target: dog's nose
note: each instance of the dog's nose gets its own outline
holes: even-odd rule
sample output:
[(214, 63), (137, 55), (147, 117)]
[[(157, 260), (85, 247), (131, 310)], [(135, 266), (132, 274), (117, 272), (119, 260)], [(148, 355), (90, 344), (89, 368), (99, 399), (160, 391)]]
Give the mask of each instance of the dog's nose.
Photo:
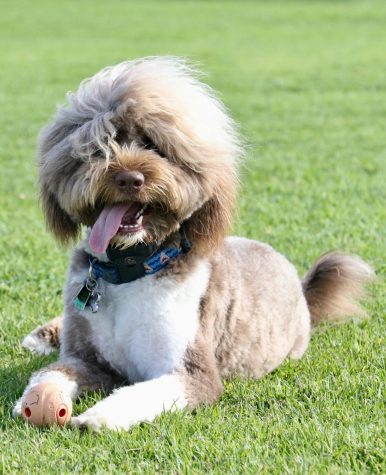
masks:
[(117, 174), (114, 178), (116, 184), (119, 189), (126, 190), (132, 190), (139, 191), (143, 187), (145, 180), (144, 175), (138, 171), (133, 170), (131, 171), (122, 171)]

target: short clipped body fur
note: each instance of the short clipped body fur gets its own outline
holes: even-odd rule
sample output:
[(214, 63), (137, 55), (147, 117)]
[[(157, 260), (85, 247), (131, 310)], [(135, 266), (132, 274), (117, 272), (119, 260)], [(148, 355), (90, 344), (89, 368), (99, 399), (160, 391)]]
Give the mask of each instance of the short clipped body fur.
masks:
[[(77, 92), (69, 95), (67, 105), (59, 108), (51, 124), (44, 129), (40, 143), (40, 180), (42, 203), (48, 227), (62, 243), (77, 239), (83, 226), (87, 233), (74, 250), (66, 282), (64, 316), (36, 329), (24, 341), (25, 346), (40, 353), (46, 353), (60, 341), (60, 360), (35, 373), (31, 378), (26, 391), (36, 384), (47, 382), (59, 384), (64, 392), (73, 398), (88, 390), (115, 391), (82, 414), (72, 418), (72, 425), (126, 430), (136, 423), (154, 418), (163, 411), (196, 406), (201, 403), (215, 401), (222, 392), (222, 379), (234, 375), (258, 378), (273, 370), (287, 358), (300, 358), (308, 346), (312, 324), (327, 319), (339, 320), (362, 312), (354, 300), (362, 294), (364, 284), (372, 278), (372, 270), (359, 258), (337, 253), (328, 253), (317, 261), (302, 282), (292, 264), (266, 244), (237, 237), (224, 238), (231, 223), (237, 185), (237, 165), (243, 153), (235, 125), (211, 89), (199, 81), (196, 73), (181, 60), (165, 57), (126, 62), (105, 69), (81, 84)], [(103, 262), (107, 260), (106, 247), (129, 249), (139, 243), (180, 249), (185, 240), (192, 248), (175, 258), (162, 270), (130, 282), (114, 284), (99, 278), (98, 289), (101, 295), (98, 312), (75, 308), (74, 299), (89, 273), (89, 256)], [(20, 415), (20, 400), (14, 408), (14, 415)]]

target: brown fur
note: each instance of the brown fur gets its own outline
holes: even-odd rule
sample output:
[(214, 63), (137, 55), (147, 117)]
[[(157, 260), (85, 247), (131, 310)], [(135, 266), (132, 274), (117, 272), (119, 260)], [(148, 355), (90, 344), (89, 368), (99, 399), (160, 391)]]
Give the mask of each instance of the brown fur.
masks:
[(187, 234), (190, 240), (198, 247), (201, 254), (212, 253), (222, 242), (230, 227), (232, 220), (237, 188), (237, 178), (234, 169), (230, 167), (220, 169), (210, 174), (211, 179), (206, 187), (211, 190), (210, 199), (204, 203), (202, 207), (196, 211), (193, 215), (187, 222)]
[(38, 338), (43, 341), (48, 345), (56, 349), (60, 348), (60, 336), (62, 331), (63, 323), (63, 317), (56, 317), (37, 329), (36, 332)]
[(217, 367), (216, 361), (212, 352), (208, 351), (207, 342), (203, 341), (196, 341), (195, 344), (187, 349), (184, 360), (184, 370), (180, 372), (185, 388), (185, 396), (191, 409), (194, 409), (200, 403), (214, 403), (222, 392), (223, 388), (220, 374)]
[(355, 317), (366, 317), (366, 312), (358, 303), (358, 299), (365, 297), (365, 284), (373, 280), (374, 274), (367, 264), (362, 261), (359, 257), (336, 252), (331, 252), (321, 256), (308, 272), (303, 280), (303, 288), (311, 314), (313, 325), (322, 321), (341, 322), (346, 321), (348, 316)]
[(54, 234), (58, 241), (65, 245), (74, 240), (79, 236), (80, 231), (80, 227), (61, 207), (54, 194), (49, 190), (47, 186), (42, 185), (41, 190), (41, 202), (46, 222), (47, 229)]
[(77, 357), (67, 357), (44, 368), (33, 374), (32, 377), (39, 374), (43, 375), (51, 371), (57, 371), (63, 374), (69, 379), (77, 381), (80, 394), (89, 391), (102, 391), (109, 392), (116, 387), (126, 383), (125, 379), (118, 375), (111, 367), (107, 366), (105, 367), (100, 364), (96, 363), (95, 364), (90, 360), (81, 359)]

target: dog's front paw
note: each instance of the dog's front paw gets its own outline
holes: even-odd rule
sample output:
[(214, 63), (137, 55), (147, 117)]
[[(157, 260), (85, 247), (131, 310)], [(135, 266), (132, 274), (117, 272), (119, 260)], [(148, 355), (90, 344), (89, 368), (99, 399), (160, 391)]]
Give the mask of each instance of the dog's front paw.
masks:
[(83, 429), (88, 429), (97, 432), (104, 428), (116, 431), (124, 430), (128, 428), (123, 426), (122, 427), (122, 423), (114, 412), (100, 403), (102, 405), (97, 404), (93, 407), (89, 409), (82, 414), (71, 419), (71, 425)]
[(15, 404), (12, 410), (12, 415), (14, 418), (19, 417), (22, 415), (22, 398), (20, 398)]
[(33, 353), (40, 355), (47, 355), (58, 349), (60, 344), (60, 335), (63, 324), (63, 317), (56, 317), (43, 325), (36, 328), (23, 339), (22, 346)]
[(51, 353), (57, 349), (50, 340), (50, 336), (44, 333), (42, 327), (38, 327), (24, 338), (22, 342), (22, 346), (26, 349), (40, 356), (47, 355)]
[(25, 337), (21, 345), (26, 349), (40, 356), (45, 355), (52, 353), (55, 349), (48, 343), (37, 335), (36, 330)]

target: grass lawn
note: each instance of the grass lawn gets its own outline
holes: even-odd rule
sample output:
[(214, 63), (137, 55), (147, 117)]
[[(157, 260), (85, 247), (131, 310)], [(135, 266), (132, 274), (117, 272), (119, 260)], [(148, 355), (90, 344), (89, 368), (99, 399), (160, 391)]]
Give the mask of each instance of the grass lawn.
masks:
[[(0, 461), (4, 473), (275, 473), (338, 473), (386, 473), (385, 415), (386, 205), (386, 2), (276, 1), (255, 2), (239, 1), (158, 1), (90, 0), (58, 2), (50, 0), (3, 0), (0, 18), (0, 158), (1, 162), (0, 229)], [(268, 242), (292, 259), (301, 273), (324, 251), (336, 248), (357, 253), (374, 265), (380, 278), (367, 305), (371, 320), (318, 330), (303, 361), (284, 363), (277, 371), (259, 381), (229, 380), (218, 404), (189, 413), (166, 414), (127, 433), (89, 434), (65, 428), (35, 429), (11, 418), (11, 405), (21, 393), (32, 371), (52, 360), (27, 354), (20, 345), (21, 338), (37, 324), (60, 312), (68, 251), (59, 248), (46, 232), (38, 204), (34, 152), (37, 134), (67, 90), (76, 88), (80, 80), (108, 64), (130, 58), (161, 54), (185, 55), (198, 62), (208, 72), (207, 81), (220, 92), (249, 143), (249, 156), (243, 168), (239, 210), (233, 232)], [(76, 413), (90, 406), (101, 395), (91, 394), (76, 404)]]

